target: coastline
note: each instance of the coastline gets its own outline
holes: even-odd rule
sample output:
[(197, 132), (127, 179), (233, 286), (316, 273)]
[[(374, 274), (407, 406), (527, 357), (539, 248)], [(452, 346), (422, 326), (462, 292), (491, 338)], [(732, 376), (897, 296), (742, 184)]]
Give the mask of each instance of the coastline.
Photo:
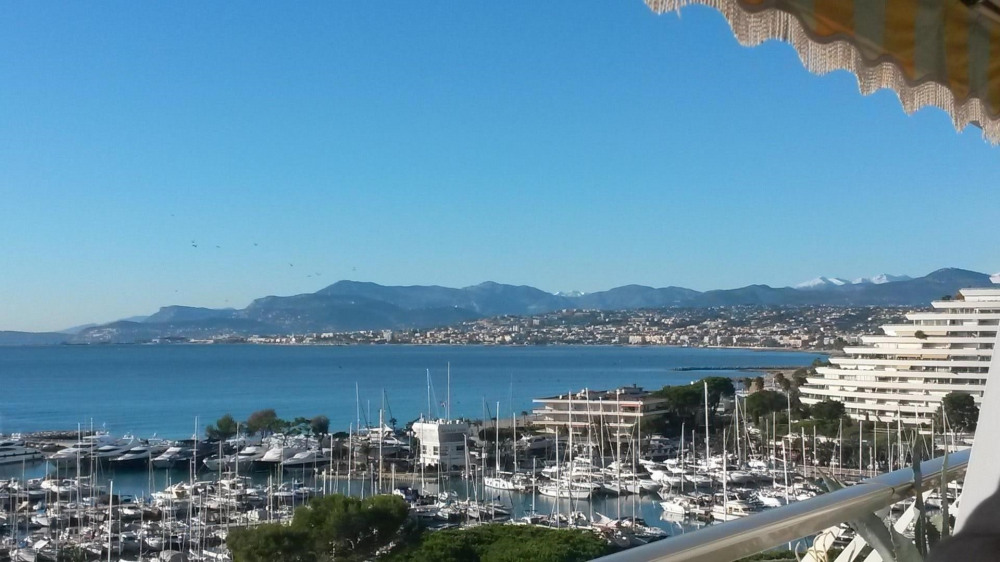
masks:
[(839, 349), (745, 346), (701, 346), (662, 344), (631, 344), (596, 342), (592, 343), (582, 342), (512, 343), (492, 343), (486, 342), (464, 343), (356, 342), (268, 342), (226, 341), (186, 341), (184, 342), (110, 342), (76, 343), (68, 342), (49, 344), (0, 345), (0, 349), (19, 348), (80, 347), (139, 346), (186, 347), (203, 346), (248, 346), (281, 347), (422, 347), (430, 348), (441, 347), (530, 348), (559, 347), (599, 347), (628, 349), (659, 348), (682, 349), (709, 349), (757, 352), (808, 353), (830, 356), (840, 354)]

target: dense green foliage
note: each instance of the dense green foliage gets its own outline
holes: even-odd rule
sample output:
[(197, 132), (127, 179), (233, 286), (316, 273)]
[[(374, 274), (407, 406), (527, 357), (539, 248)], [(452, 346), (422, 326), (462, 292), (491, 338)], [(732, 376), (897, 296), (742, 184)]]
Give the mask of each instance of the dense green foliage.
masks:
[(329, 433), (330, 421), (328, 417), (323, 415), (319, 415), (312, 418), (309, 423), (311, 431), (315, 435), (324, 435)]
[(975, 431), (978, 422), (979, 414), (979, 408), (975, 403), (973, 396), (967, 393), (954, 391), (946, 395), (942, 400), (942, 408), (952, 429), (959, 431)]
[(248, 434), (269, 433), (292, 433), (320, 435), (325, 435), (329, 433), (330, 424), (329, 417), (322, 415), (318, 415), (312, 418), (297, 417), (292, 420), (279, 419), (274, 409), (269, 408), (253, 412), (246, 421), (238, 425), (229, 413), (219, 419), (214, 426), (210, 426), (205, 430), (209, 438), (225, 439), (236, 434), (238, 428), (242, 427)]
[(274, 409), (264, 409), (252, 413), (246, 421), (248, 433), (255, 434), (262, 431), (270, 431), (274, 432), (280, 430), (279, 419)]
[(318, 560), (317, 556), (312, 552), (309, 538), (306, 534), (278, 523), (271, 523), (249, 528), (235, 528), (230, 531), (227, 537), (227, 545), (231, 552), (235, 562), (268, 562), (279, 560), (286, 562), (310, 562)]
[(826, 399), (813, 405), (810, 409), (811, 416), (813, 419), (825, 421), (833, 421), (838, 420), (845, 415), (845, 405), (841, 402), (829, 399)]
[(471, 528), (440, 531), (426, 534), (418, 544), (401, 550), (390, 557), (393, 562), (582, 562), (610, 553), (610, 548), (606, 541), (592, 533), (577, 530), (551, 529), (529, 526), (491, 524)]
[(703, 387), (707, 386), (708, 402), (710, 415), (714, 416), (723, 397), (732, 397), (735, 393), (735, 388), (732, 379), (727, 377), (706, 377), (699, 382), (697, 386)]
[(688, 385), (666, 386), (652, 394), (666, 400), (664, 407), (666, 413), (652, 425), (651, 430), (667, 434), (677, 434), (684, 423), (690, 429), (695, 429), (699, 424), (704, 425), (703, 420), (699, 414), (703, 415), (705, 407), (705, 385), (708, 385), (708, 399), (709, 413), (713, 420), (716, 411), (723, 398), (735, 395), (735, 389), (732, 379), (725, 377), (707, 377), (699, 381)]
[(234, 436), (237, 434), (239, 426), (231, 414), (227, 413), (219, 418), (214, 425), (210, 425), (206, 427), (206, 436), (210, 439), (215, 439), (224, 440)]
[(745, 402), (747, 414), (753, 419), (755, 424), (759, 424), (761, 416), (767, 416), (773, 413), (786, 411), (788, 403), (788, 399), (785, 394), (777, 391), (769, 390), (764, 390), (748, 395)]
[(314, 499), (296, 511), (290, 525), (268, 524), (246, 529), (235, 529), (228, 534), (227, 545), (232, 552), (235, 562), (260, 562), (276, 560), (296, 562), (324, 562), (330, 560), (360, 561), (372, 558), (377, 551), (399, 538), (410, 509), (402, 498), (389, 495), (373, 496), (363, 500), (341, 495), (332, 495)]

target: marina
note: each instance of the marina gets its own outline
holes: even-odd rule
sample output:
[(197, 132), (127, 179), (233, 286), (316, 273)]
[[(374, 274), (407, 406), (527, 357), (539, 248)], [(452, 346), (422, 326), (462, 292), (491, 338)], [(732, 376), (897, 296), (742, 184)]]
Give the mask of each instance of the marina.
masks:
[[(548, 363), (578, 354), (583, 382), (614, 377), (660, 385), (690, 383), (691, 373), (649, 367), (671, 359), (675, 369), (698, 362), (747, 365), (747, 358), (769, 356), (740, 350), (606, 349), (523, 350), (520, 360), (534, 359), (534, 366), (523, 366), (525, 380), (546, 375), (560, 382), (532, 381), (523, 389), (504, 367), (483, 371), (477, 363), (494, 357), (488, 348), (457, 353), (461, 370), (448, 361), (437, 372), (427, 369), (404, 387), (372, 388), (372, 381), (327, 377), (339, 390), (319, 398), (339, 404), (328, 425), (340, 431), (315, 431), (305, 417), (251, 432), (242, 424), (222, 439), (206, 439), (208, 420), (196, 415), (181, 424), (175, 416), (162, 418), (164, 430), (145, 422), (142, 433), (108, 430), (133, 424), (77, 420), (75, 431), (25, 431), (6, 434), (0, 450), (9, 452), (0, 468), (0, 560), (57, 560), (60, 552), (71, 552), (82, 560), (228, 560), (225, 538), (229, 529), (290, 520), (295, 509), (317, 496), (395, 494), (409, 502), (411, 517), (432, 530), (496, 522), (591, 530), (618, 548), (629, 548), (805, 500), (822, 493), (815, 464), (816, 441), (778, 435), (776, 422), (757, 427), (748, 423), (744, 396), (718, 405), (717, 419), (681, 429), (669, 437), (648, 429), (643, 420), (664, 414), (663, 399), (635, 384), (600, 391), (578, 386), (567, 393), (562, 366), (557, 376)], [(326, 362), (337, 356), (345, 364), (374, 352), (331, 348), (320, 353)], [(206, 395), (212, 389), (174, 385), (177, 400)], [(110, 354), (159, 354), (154, 348), (108, 348)], [(875, 471), (836, 469), (839, 477), (851, 482)], [(428, 358), (452, 349), (396, 348)], [(782, 363), (813, 361), (815, 354), (781, 354)], [(206, 358), (218, 352), (193, 347), (178, 348)], [(609, 363), (621, 370), (617, 374), (596, 377)], [(712, 369), (697, 375), (744, 375)], [(240, 418), (261, 414), (234, 407)], [(254, 355), (262, 348), (232, 348)], [(287, 359), (288, 349), (268, 353)], [(407, 423), (396, 419), (408, 414), (417, 416)], [(20, 418), (6, 415), (7, 428)], [(282, 384), (294, 388), (295, 374)], [(483, 393), (506, 398), (490, 402)], [(230, 361), (234, 350), (221, 352)]]
[[(364, 497), (380, 494), (400, 495), (410, 506), (410, 516), (431, 530), (498, 522), (592, 531), (618, 548), (628, 548), (812, 498), (824, 492), (812, 446), (801, 440), (802, 456), (790, 455), (791, 435), (779, 435), (775, 424), (762, 431), (748, 422), (739, 394), (720, 410), (718, 424), (707, 423), (698, 431), (671, 438), (656, 434), (642, 435), (642, 423), (608, 425), (589, 419), (574, 421), (576, 400), (617, 395), (639, 405), (646, 395), (633, 387), (597, 392), (585, 390), (569, 394), (564, 429), (542, 422), (519, 431), (516, 415), (505, 425), (498, 407), (487, 420), (418, 419), (408, 430), (384, 425), (385, 403), (378, 409), (379, 426), (348, 427), (347, 435), (300, 432), (233, 436), (226, 439), (145, 439), (80, 428), (74, 440), (67, 432), (6, 436), (1, 446), (21, 459), (0, 469), (0, 561), (59, 560), (60, 552), (72, 552), (75, 560), (229, 560), (225, 542), (229, 529), (290, 520), (296, 508), (321, 495), (342, 494)], [(869, 474), (862, 465), (853, 471), (824, 468), (849, 483)], [(845, 527), (834, 544), (847, 544), (854, 534)], [(927, 506), (941, 506), (941, 498), (928, 496)], [(900, 449), (897, 467), (905, 464), (906, 452)], [(551, 405), (552, 397), (535, 401)]]

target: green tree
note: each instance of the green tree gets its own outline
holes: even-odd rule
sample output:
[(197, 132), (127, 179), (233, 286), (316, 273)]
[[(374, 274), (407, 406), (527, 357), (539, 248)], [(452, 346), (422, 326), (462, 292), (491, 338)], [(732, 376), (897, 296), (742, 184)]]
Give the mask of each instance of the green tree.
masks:
[(774, 378), (775, 383), (784, 391), (787, 392), (791, 387), (791, 383), (784, 374), (785, 373), (778, 371), (780, 372), (775, 373)]
[(314, 435), (326, 435), (329, 431), (330, 421), (328, 417), (323, 415), (317, 415), (310, 420), (310, 429)]
[(735, 393), (735, 388), (732, 379), (725, 377), (706, 377), (700, 381), (699, 387), (703, 388), (707, 385), (709, 409), (710, 413), (713, 417), (723, 397), (733, 396)]
[(764, 390), (765, 385), (765, 381), (763, 377), (759, 376), (753, 378), (750, 386), (749, 393), (755, 393)]
[(979, 409), (974, 400), (973, 395), (966, 393), (957, 391), (953, 391), (945, 396), (942, 400), (942, 407), (949, 423), (952, 428), (959, 431), (967, 431), (971, 432), (976, 430), (979, 416)]
[(311, 419), (300, 416), (297, 417), (290, 421), (281, 419), (277, 419), (275, 431), (280, 431), (287, 434), (303, 434), (310, 430), (311, 426)]
[(769, 415), (773, 412), (780, 412), (784, 411), (787, 405), (787, 397), (783, 393), (771, 390), (765, 390), (749, 395), (746, 400), (746, 412), (758, 423), (761, 416)]
[(246, 423), (248, 432), (252, 434), (267, 431), (273, 432), (280, 431), (283, 422), (278, 418), (274, 409), (264, 409), (252, 413), (248, 418)]
[(224, 440), (236, 435), (238, 430), (238, 424), (231, 414), (227, 413), (219, 418), (214, 425), (210, 425), (206, 427), (206, 436), (210, 439), (215, 439)]
[(406, 549), (390, 557), (390, 562), (581, 562), (593, 559), (609, 553), (611, 549), (605, 541), (593, 533), (564, 529), (547, 529), (542, 527), (491, 524), (463, 529), (447, 530), (426, 534), (417, 546)]
[(832, 441), (824, 441), (817, 444), (816, 449), (816, 459), (821, 466), (828, 466), (836, 450), (836, 444)]
[(234, 562), (270, 562), (278, 560), (290, 562), (314, 562), (318, 559), (311, 549), (312, 545), (308, 535), (300, 530), (294, 529), (282, 524), (264, 524), (256, 527), (238, 528), (231, 529), (227, 536), (226, 543), (233, 556)]
[(387, 495), (373, 496), (363, 500), (341, 495), (332, 495), (311, 500), (308, 504), (296, 510), (290, 525), (266, 524), (252, 528), (232, 529), (227, 538), (227, 545), (231, 551), (235, 562), (258, 562), (285, 561), (294, 562), (359, 561), (372, 559), (378, 551), (398, 538), (408, 516), (409, 507), (401, 497)]
[(389, 544), (397, 535), (409, 512), (409, 506), (401, 497), (390, 495), (376, 495), (363, 500), (343, 495), (333, 495), (312, 499), (306, 508), (297, 509), (290, 528), (307, 536), (313, 551), (323, 559), (350, 560), (369, 560), (381, 548)]
[(807, 384), (807, 377), (811, 374), (811, 370), (806, 368), (800, 368), (793, 372), (791, 383), (793, 388), (798, 389), (798, 388)]
[(656, 395), (665, 399), (664, 408), (667, 412), (666, 421), (673, 421), (678, 427), (683, 422), (691, 424), (696, 420), (697, 414), (703, 407), (703, 391), (700, 385), (677, 385), (675, 386), (668, 386), (656, 392)]
[(845, 413), (845, 405), (837, 400), (826, 399), (813, 405), (810, 410), (811, 414), (814, 419), (825, 421), (835, 421), (840, 419)]

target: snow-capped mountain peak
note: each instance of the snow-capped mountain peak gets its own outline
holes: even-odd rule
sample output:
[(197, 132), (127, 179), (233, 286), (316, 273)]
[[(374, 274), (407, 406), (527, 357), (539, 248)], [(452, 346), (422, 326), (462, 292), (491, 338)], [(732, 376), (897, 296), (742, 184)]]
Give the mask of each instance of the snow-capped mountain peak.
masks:
[(996, 273), (990, 276), (990, 278), (991, 282), (995, 284), (1000, 284), (1000, 273)]
[(851, 282), (847, 280), (839, 278), (830, 278), (821, 276), (795, 285), (794, 288), (807, 290), (828, 288), (850, 284)]
[(577, 291), (559, 291), (554, 293), (555, 296), (569, 297), (573, 298), (578, 297), (585, 295), (585, 293), (581, 291)]
[(910, 280), (911, 277), (904, 275), (894, 275), (884, 273), (869, 277), (864, 277), (853, 280), (852, 284), (881, 284), (900, 281)]
[(863, 277), (850, 280), (837, 277), (826, 277), (822, 276), (794, 285), (793, 288), (803, 290), (816, 290), (829, 289), (846, 285), (854, 285), (881, 284), (900, 281), (910, 280), (911, 277), (904, 275), (894, 275), (882, 273), (871, 277)]

